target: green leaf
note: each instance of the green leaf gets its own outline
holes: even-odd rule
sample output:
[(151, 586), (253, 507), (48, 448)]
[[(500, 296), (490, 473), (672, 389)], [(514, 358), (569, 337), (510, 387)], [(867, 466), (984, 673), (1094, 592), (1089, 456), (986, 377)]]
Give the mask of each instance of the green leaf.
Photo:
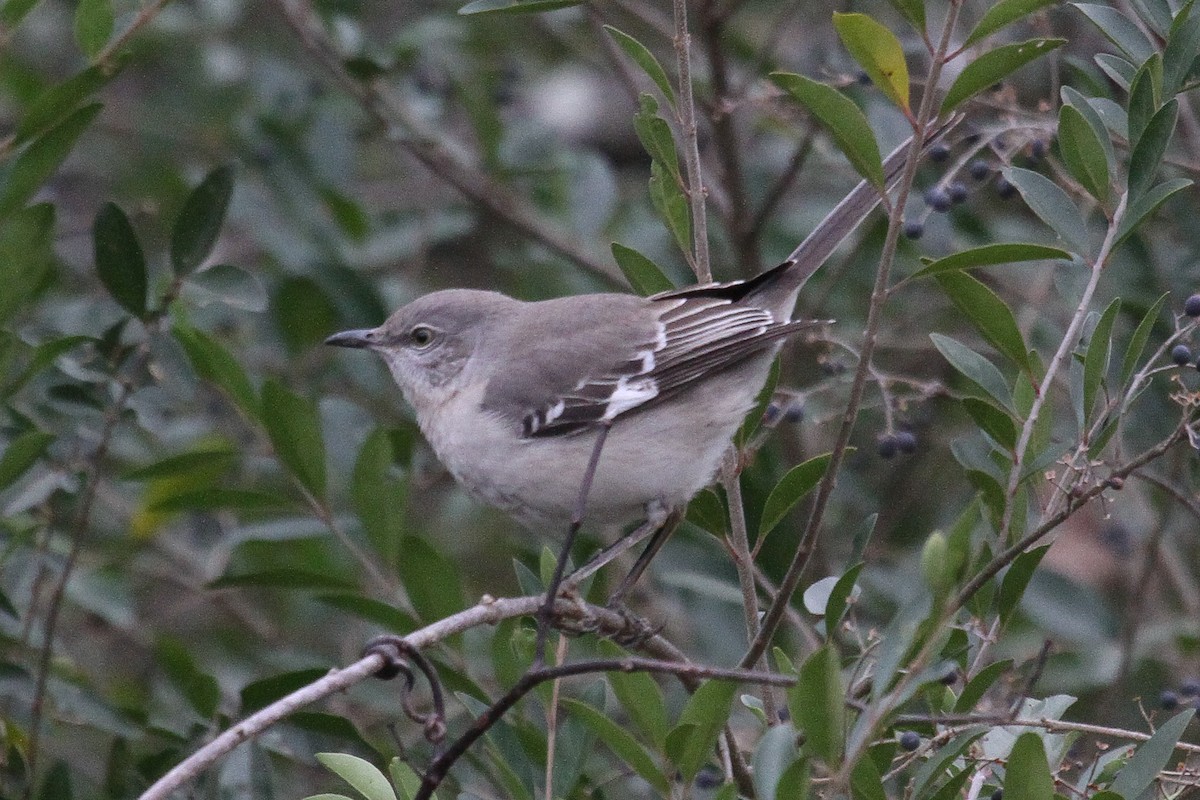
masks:
[(1133, 64), (1143, 64), (1156, 50), (1133, 21), (1113, 7), (1086, 3), (1072, 4), (1080, 11), (1095, 25), (1097, 29), (1126, 55)]
[(359, 757), (344, 753), (317, 753), (316, 757), (324, 766), (336, 774), (349, 784), (367, 800), (396, 800), (396, 796), (386, 776), (377, 768), (369, 762)]
[(666, 752), (681, 773), (685, 782), (690, 783), (702, 767), (711, 757), (717, 738), (728, 719), (737, 684), (729, 681), (709, 680), (704, 682), (688, 700), (681, 713), (679, 723), (670, 732), (665, 741)]
[(338, 311), (333, 301), (320, 283), (308, 276), (282, 278), (277, 284), (271, 300), (271, 310), (275, 325), (289, 350), (293, 352), (301, 352), (323, 341), (330, 331), (336, 329), (338, 322)]
[(197, 329), (176, 325), (172, 332), (185, 351), (197, 374), (202, 378), (215, 384), (228, 394), (245, 414), (252, 420), (258, 420), (260, 413), (260, 405), (254, 390), (243, 368), (218, 341)]
[(1003, 788), (1004, 797), (1008, 800), (1054, 800), (1054, 781), (1040, 736), (1034, 732), (1026, 732), (1018, 737), (1011, 750), (1006, 767)]
[(1123, 359), (1120, 374), (1120, 382), (1122, 386), (1127, 383), (1134, 373), (1144, 351), (1146, 344), (1157, 321), (1158, 316), (1169, 293), (1164, 293), (1150, 307), (1140, 321), (1134, 332), (1131, 336)]
[(845, 719), (845, 694), (838, 657), (834, 645), (827, 643), (810, 655), (801, 666), (797, 683), (788, 690), (788, 705), (794, 725), (806, 735), (805, 746), (831, 766), (837, 765), (842, 753)]
[(648, 296), (676, 288), (655, 263), (636, 250), (615, 242), (610, 245), (614, 259), (636, 293), (642, 296)]
[(1016, 167), (1006, 167), (1003, 171), (1003, 176), (1015, 186), (1030, 209), (1065, 242), (1081, 254), (1088, 254), (1088, 227), (1079, 209), (1063, 189), (1048, 178), (1036, 172)]
[(976, 730), (970, 730), (956, 736), (943, 746), (932, 753), (924, 763), (920, 765), (913, 776), (910, 797), (929, 797), (925, 788), (942, 776), (957, 760), (983, 733), (978, 726)]
[(926, 16), (924, 0), (889, 0), (890, 3), (904, 19), (910, 23), (916, 31), (923, 34), (926, 30)]
[(910, 90), (908, 70), (901, 43), (889, 29), (865, 14), (834, 12), (833, 24), (846, 49), (865, 71), (879, 90), (908, 114), (910, 110), (909, 99)]
[(1044, 545), (1024, 552), (1017, 556), (1002, 577), (998, 598), (998, 612), (1002, 621), (1007, 621), (1016, 609), (1033, 574), (1048, 550), (1050, 545)]
[(351, 592), (319, 595), (313, 599), (364, 620), (371, 622), (399, 635), (406, 635), (416, 630), (420, 626), (413, 615), (398, 608), (393, 604), (374, 600)]
[(952, 338), (931, 332), (930, 336), (935, 346), (953, 367), (973, 382), (984, 392), (984, 396), (993, 400), (1001, 407), (1015, 414), (1007, 381), (996, 367), (984, 357)]
[(1142, 795), (1158, 778), (1161, 771), (1166, 768), (1182, 735), (1196, 713), (1196, 709), (1191, 708), (1175, 716), (1160, 726), (1150, 739), (1140, 745), (1126, 764), (1120, 771), (1110, 787), (1111, 791), (1125, 798), (1136, 798)]
[(165, 458), (143, 467), (128, 470), (120, 476), (123, 481), (149, 481), (186, 475), (198, 471), (207, 471), (215, 469), (218, 473), (231, 464), (237, 458), (238, 452), (223, 446), (196, 450)]
[(968, 99), (997, 83), (1031, 61), (1065, 44), (1066, 39), (1032, 39), (1024, 42), (1000, 46), (985, 53), (964, 67), (954, 81), (942, 102), (940, 114), (944, 116)]
[(1104, 149), (1096, 133), (1080, 111), (1072, 105), (1063, 105), (1060, 109), (1058, 127), (1060, 152), (1069, 171), (1090, 194), (1102, 203), (1108, 199), (1110, 189), (1109, 184), (1110, 177)]
[(97, 103), (82, 107), (69, 115), (54, 127), (31, 142), (0, 170), (0, 220), (8, 218), (24, 205), (56, 170), (71, 151), (76, 141), (103, 107)]
[(101, 51), (111, 36), (114, 24), (114, 14), (110, 0), (79, 0), (74, 19), (74, 31), (76, 40), (87, 59), (94, 59)]
[(709, 488), (698, 493), (689, 503), (687, 511), (687, 520), (716, 536), (722, 536), (726, 533), (728, 514), (718, 494)]
[(837, 580), (829, 594), (824, 611), (826, 638), (832, 638), (848, 606), (848, 601), (854, 589), (859, 575), (866, 563), (860, 561), (852, 566)]
[(1006, 26), (1029, 15), (1042, 8), (1054, 4), (1058, 0), (1000, 0), (991, 5), (963, 42), (962, 48), (968, 48)]
[(673, 106), (675, 105), (675, 96), (669, 79), (664, 69), (652, 53), (643, 44), (633, 37), (610, 25), (603, 25), (604, 28), (617, 44), (633, 61), (639, 65), (646, 74), (655, 84), (668, 102)]
[(969, 679), (955, 703), (954, 713), (967, 713), (971, 712), (992, 686), (1004, 673), (1012, 669), (1013, 663), (1011, 659), (1006, 659), (988, 665), (977, 672), (975, 676)]
[(652, 203), (662, 217), (677, 245), (684, 252), (689, 254), (692, 244), (692, 227), (688, 202), (677, 182), (671, 175), (664, 175), (663, 168), (657, 160), (651, 164), (651, 177), (649, 181), (649, 187)]
[(1102, 53), (1094, 57), (1095, 62), (1105, 74), (1109, 78), (1118, 86), (1128, 92), (1136, 71), (1134, 65), (1124, 58), (1112, 54)]
[(219, 589), (241, 587), (274, 588), (297, 591), (314, 590), (349, 590), (355, 587), (347, 580), (324, 571), (320, 573), (290, 568), (275, 568), (223, 576), (208, 584), (209, 589)]
[(763, 507), (758, 534), (759, 541), (766, 536), (800, 500), (814, 488), (824, 475), (830, 461), (831, 454), (824, 454), (812, 458), (790, 469), (772, 490)]
[(139, 318), (145, 315), (148, 280), (145, 260), (137, 235), (125, 214), (118, 206), (111, 202), (105, 204), (97, 215), (93, 227), (93, 238), (96, 267), (99, 278), (109, 292), (120, 305), (135, 316)]
[[(394, 787), (400, 792), (401, 800), (412, 800), (418, 792), (422, 782), (421, 778), (414, 769), (398, 757), (393, 757), (389, 763), (389, 772)], [(432, 795), (436, 798), (436, 794)]]
[(1127, 117), (1127, 139), (1132, 145), (1136, 146), (1150, 120), (1160, 107), (1161, 101), (1161, 57), (1157, 54), (1140, 66), (1130, 84)]
[(1185, 5), (1174, 23), (1162, 55), (1162, 97), (1172, 97), (1182, 89), (1200, 53), (1200, 15), (1192, 5)]
[(755, 796), (759, 800), (776, 800), (779, 782), (790, 766), (797, 760), (796, 731), (792, 725), (785, 723), (772, 726), (757, 742), (751, 762)]
[(370, 220), (360, 205), (334, 188), (323, 187), (318, 189), (318, 193), (326, 209), (337, 226), (348, 238), (355, 242), (362, 242), (370, 231)]
[(225, 217), (234, 184), (234, 169), (230, 164), (214, 169), (187, 197), (172, 229), (170, 251), (173, 268), (177, 276), (184, 276), (192, 272), (207, 259), (215, 244)]
[(670, 177), (677, 180), (680, 176), (678, 157), (671, 129), (664, 119), (658, 115), (658, 104), (652, 95), (643, 93), (640, 97), (640, 108), (634, 118), (634, 127), (639, 139), (654, 162), (667, 171)]
[(14, 28), (19, 25), (27, 14), (35, 8), (40, 0), (7, 0), (0, 9), (0, 23), (9, 28)]
[(176, 513), (190, 511), (208, 511), (220, 509), (228, 509), (246, 511), (257, 511), (276, 510), (288, 505), (287, 500), (275, 495), (254, 490), (226, 488), (207, 486), (199, 488), (187, 488), (155, 500), (147, 506), (149, 511), (157, 513)]
[(399, 572), (410, 601), (421, 619), (427, 623), (442, 619), (463, 609), (463, 591), (458, 569), (453, 563), (435, 549), (425, 540), (415, 536), (406, 536), (401, 541), (399, 551)]
[(573, 7), (580, 4), (583, 0), (527, 0), (523, 2), (515, 2), (515, 0), (476, 0), (460, 8), (457, 13), (461, 15), (505, 14), (517, 14), (540, 13), (566, 8)]
[(200, 670), (185, 644), (172, 638), (166, 637), (158, 641), (156, 648), (158, 664), (162, 667), (167, 676), (196, 712), (202, 717), (207, 719), (212, 717), (216, 711), (220, 700), (220, 689), (215, 678)]
[[(1089, 98), (1072, 88), (1065, 85), (1060, 92), (1063, 102), (1070, 105), (1079, 112), (1091, 128), (1104, 153), (1105, 168), (1110, 176), (1117, 174), (1115, 150), (1109, 132), (1111, 123), (1106, 123), (1102, 109), (1108, 109), (1118, 117), (1124, 113), (1122, 108), (1106, 98)], [(1126, 130), (1123, 135), (1127, 135), (1127, 120)]]
[[(53, 252), (52, 247), (55, 216), (54, 206), (44, 203), (16, 211), (0, 224), (0, 285), (5, 289), (0, 294), (0, 324), (7, 322), (45, 283), (52, 269)], [(14, 384), (22, 383), (32, 376), (22, 376)]]
[(966, 250), (932, 261), (912, 275), (912, 278), (922, 278), (946, 272), (966, 270), (984, 266), (1045, 260), (1070, 260), (1071, 254), (1061, 249), (1037, 244), (1019, 243), (995, 243)]
[(1166, 38), (1172, 24), (1172, 10), (1168, 0), (1132, 0), (1132, 6), (1138, 14), (1157, 35)]
[(1010, 309), (991, 289), (973, 277), (960, 271), (939, 273), (937, 279), (943, 290), (990, 344), (1027, 374), (1032, 372), (1027, 348)]
[(1141, 222), (1151, 215), (1172, 196), (1182, 190), (1190, 187), (1193, 183), (1190, 179), (1182, 178), (1176, 178), (1161, 183), (1149, 190), (1140, 198), (1130, 206), (1118, 227), (1116, 238), (1118, 245), (1136, 231)]
[(262, 393), (261, 418), (278, 459), (307, 491), (319, 500), (324, 498), (326, 486), (326, 467), (325, 450), (319, 416), (314, 403), (289, 391), (278, 380), (270, 379), (264, 383)]
[[(669, 728), (662, 690), (652, 676), (644, 672), (611, 672), (606, 675), (617, 698), (634, 724), (645, 734), (656, 748), (663, 749)], [(600, 640), (599, 645), (601, 653), (608, 658), (624, 658), (628, 654), (615, 644), (607, 640)]]
[(0, 491), (8, 487), (31, 467), (55, 438), (52, 434), (36, 430), (30, 430), (19, 435), (9, 443), (0, 459)]
[(256, 711), (328, 675), (328, 669), (315, 668), (297, 670), (275, 674), (263, 679), (256, 680), (244, 686), (239, 693), (241, 705), (240, 711), (244, 714)]
[[(61, 355), (81, 344), (94, 342), (95, 338), (79, 335), (51, 339), (36, 346), (21, 371), (9, 379), (0, 389), (0, 398), (9, 398)], [(3, 256), (0, 254), (0, 271), (3, 271)], [(5, 246), (0, 242), (0, 251)], [(5, 316), (0, 312), (0, 321)], [(11, 282), (7, 288), (13, 288)], [(0, 307), (4, 304), (0, 299)], [(8, 262), (10, 266), (14, 262)]]
[(998, 409), (992, 404), (976, 398), (966, 397), (961, 402), (964, 409), (980, 429), (1002, 447), (1011, 452), (1015, 452), (1017, 437), (1016, 426), (1011, 416)]
[(852, 167), (867, 181), (878, 188), (883, 188), (884, 176), (879, 147), (864, 114), (854, 102), (834, 88), (796, 74), (777, 72), (770, 75), (772, 81), (808, 109), (832, 136), (836, 145), (850, 162)]
[(855, 800), (887, 800), (887, 795), (884, 789), (880, 772), (873, 759), (869, 757), (863, 757), (854, 765), (850, 779), (851, 797)]
[(1130, 156), (1128, 186), (1130, 204), (1135, 205), (1150, 188), (1175, 130), (1179, 105), (1177, 100), (1172, 98), (1159, 109), (1148, 121)]
[(389, 476), (394, 459), (391, 443), (386, 431), (377, 428), (366, 439), (359, 453), (351, 483), (351, 496), (355, 510), (372, 545), (390, 572), (397, 562), (400, 541), (404, 533), (405, 521), (405, 493), (403, 484)]
[(626, 765), (664, 797), (670, 794), (670, 783), (649, 752), (620, 725), (602, 711), (574, 698), (564, 698), (559, 701), (565, 710), (577, 717)]
[(257, 276), (239, 267), (227, 264), (217, 264), (190, 274), (182, 286), (188, 301), (202, 307), (218, 302), (235, 309), (256, 312), (264, 311), (267, 306), (267, 297), (265, 288)]
[(1102, 382), (1108, 371), (1111, 348), (1111, 336), (1114, 323), (1120, 308), (1120, 297), (1112, 301), (1101, 316), (1094, 329), (1084, 358), (1083, 373), (1083, 401), (1084, 421), (1090, 420), (1096, 397)]
[(41, 92), (31, 104), (18, 125), (12, 143), (18, 146), (56, 125), (68, 116), (84, 100), (115, 77), (128, 61), (124, 58), (118, 59), (108, 68), (93, 66), (78, 73), (60, 84)]

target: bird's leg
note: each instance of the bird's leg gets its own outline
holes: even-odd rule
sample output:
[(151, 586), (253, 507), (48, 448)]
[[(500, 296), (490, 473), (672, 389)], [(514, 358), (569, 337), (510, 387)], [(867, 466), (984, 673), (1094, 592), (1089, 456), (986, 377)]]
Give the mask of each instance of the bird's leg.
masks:
[(611, 421), (606, 421), (600, 425), (595, 443), (581, 483), (580, 492), (575, 510), (553, 574), (546, 591), (545, 599), (537, 614), (537, 630), (534, 665), (541, 666), (545, 664), (545, 649), (554, 607), (572, 546), (584, 518), (588, 496), (593, 482), (601, 453), (611, 426)]
[(608, 599), (608, 606), (612, 607), (617, 605), (623, 600), (624, 596), (640, 577), (647, 567), (652, 559), (658, 552), (683, 519), (684, 509), (674, 509), (656, 519), (653, 513), (647, 524), (655, 523), (656, 527), (650, 540), (638, 557), (634, 565), (618, 587)]

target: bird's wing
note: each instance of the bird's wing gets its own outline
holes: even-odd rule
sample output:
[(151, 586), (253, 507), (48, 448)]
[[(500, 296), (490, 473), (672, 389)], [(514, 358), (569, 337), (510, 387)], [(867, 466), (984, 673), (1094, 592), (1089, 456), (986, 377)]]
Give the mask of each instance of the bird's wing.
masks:
[[(690, 294), (682, 292), (656, 298), (651, 305), (659, 312), (652, 330), (623, 337), (605, 354), (612, 358), (579, 358), (580, 363), (607, 365), (580, 376), (577, 381), (532, 406), (521, 422), (523, 436), (538, 437), (570, 434), (594, 425), (615, 420), (618, 416), (650, 407), (710, 376), (761, 352), (777, 340), (814, 323), (779, 320), (771, 312), (715, 294), (710, 287), (705, 293)], [(577, 334), (584, 339), (593, 333), (581, 328)]]

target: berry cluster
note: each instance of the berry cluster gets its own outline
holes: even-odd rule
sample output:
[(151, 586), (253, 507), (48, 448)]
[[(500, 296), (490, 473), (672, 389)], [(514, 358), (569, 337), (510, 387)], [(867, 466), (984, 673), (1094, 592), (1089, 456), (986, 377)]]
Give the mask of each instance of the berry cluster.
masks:
[[(1195, 362), (1196, 369), (1200, 369), (1200, 357), (1193, 362), (1193, 354), (1188, 345), (1180, 343), (1174, 346), (1170, 353), (1171, 360), (1178, 366), (1186, 366)], [(1200, 317), (1200, 294), (1193, 294), (1186, 299), (1184, 305), (1184, 312), (1188, 317), (1195, 318)]]

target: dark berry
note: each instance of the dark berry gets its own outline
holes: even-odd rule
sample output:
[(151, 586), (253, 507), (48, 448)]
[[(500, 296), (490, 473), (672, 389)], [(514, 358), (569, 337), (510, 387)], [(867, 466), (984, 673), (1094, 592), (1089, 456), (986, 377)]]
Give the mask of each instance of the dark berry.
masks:
[(927, 152), (930, 160), (936, 163), (945, 161), (949, 156), (950, 152), (950, 148), (946, 143), (939, 142), (930, 146)]
[(920, 737), (915, 731), (904, 731), (899, 738), (899, 744), (906, 751), (911, 752), (916, 750), (920, 747), (921, 741)]
[(956, 204), (964, 202), (967, 198), (968, 194), (968, 190), (966, 184), (961, 181), (952, 181), (947, 188), (948, 193), (952, 203)]
[(777, 423), (783, 415), (783, 409), (779, 403), (772, 401), (766, 407), (763, 412), (762, 423), (768, 426), (771, 426)]
[(1015, 197), (1017, 193), (1017, 188), (1009, 181), (1003, 177), (998, 177), (995, 183), (995, 188), (999, 197), (1006, 200)]
[(967, 165), (967, 171), (972, 178), (977, 181), (982, 181), (990, 175), (991, 171), (991, 166), (985, 159), (974, 159)]
[(954, 670), (950, 670), (939, 680), (943, 685), (952, 686), (957, 682), (957, 672)]
[(880, 457), (886, 459), (890, 459), (894, 457), (898, 450), (899, 444), (896, 436), (889, 434), (884, 434), (877, 439), (877, 451)]
[(1186, 299), (1184, 305), (1185, 314), (1191, 317), (1200, 317), (1200, 294), (1193, 294)]
[(950, 195), (946, 190), (939, 186), (934, 186), (927, 190), (924, 195), (924, 202), (935, 211), (944, 213), (950, 209), (952, 203)]
[(711, 789), (715, 789), (723, 784), (723, 777), (720, 770), (710, 766), (706, 766), (696, 775), (694, 783), (697, 788), (706, 790)]
[(1200, 696), (1200, 679), (1195, 678), (1191, 678), (1183, 681), (1180, 685), (1179, 690), (1182, 696), (1190, 698)]
[(1174, 363), (1180, 366), (1188, 365), (1192, 359), (1192, 354), (1187, 345), (1182, 344), (1178, 344), (1171, 350), (1171, 358)]
[(1038, 139), (1032, 142), (1030, 149), (1030, 155), (1035, 160), (1040, 160), (1045, 157), (1048, 149), (1048, 146), (1045, 140)]
[(899, 451), (905, 454), (911, 454), (916, 451), (918, 442), (916, 435), (910, 431), (903, 430), (895, 433), (894, 438)]
[(990, 800), (1003, 800), (1003, 792), (1002, 788), (998, 788), (990, 795)]
[(870, 85), (871, 81), (870, 75), (864, 71), (859, 71), (856, 76), (856, 82), (860, 85)]
[(924, 232), (924, 224), (919, 221), (909, 221), (904, 224), (903, 229), (903, 233), (905, 237), (914, 240), (920, 239)]
[(793, 399), (785, 405), (783, 412), (783, 421), (792, 424), (796, 424), (802, 421), (804, 417), (804, 403), (798, 399)]
[(1162, 690), (1159, 700), (1161, 708), (1168, 711), (1173, 710), (1178, 707), (1180, 700), (1178, 694), (1171, 690)]

